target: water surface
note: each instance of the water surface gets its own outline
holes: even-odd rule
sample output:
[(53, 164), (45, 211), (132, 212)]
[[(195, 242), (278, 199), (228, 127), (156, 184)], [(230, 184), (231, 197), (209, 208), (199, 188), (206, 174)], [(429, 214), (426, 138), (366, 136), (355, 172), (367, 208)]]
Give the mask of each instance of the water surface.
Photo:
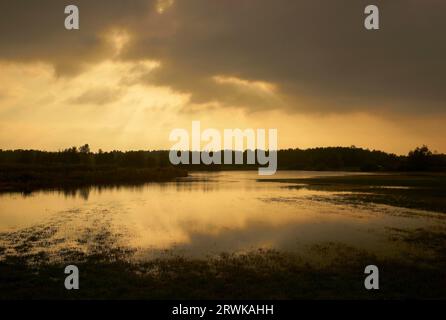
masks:
[[(341, 243), (382, 255), (402, 255), (415, 249), (409, 245), (396, 241), (393, 236), (394, 230), (445, 230), (444, 215), (431, 212), (374, 204), (350, 204), (338, 201), (340, 193), (310, 190), (303, 188), (290, 188), (291, 184), (260, 181), (256, 171), (232, 171), (213, 173), (192, 173), (190, 177), (167, 183), (151, 183), (136, 187), (103, 188), (91, 187), (70, 192), (54, 191), (41, 191), (26, 195), (12, 193), (0, 195), (0, 259), (15, 255), (19, 256), (44, 254), (55, 259), (70, 251), (81, 252), (86, 255), (105, 252), (116, 248), (128, 250), (128, 259), (145, 260), (161, 256), (180, 255), (195, 257), (205, 257), (227, 252), (245, 252), (260, 249), (274, 249), (293, 252), (303, 252), (307, 246), (323, 243)], [(339, 172), (320, 172), (284, 171), (276, 174), (274, 178), (299, 178), (350, 174)]]

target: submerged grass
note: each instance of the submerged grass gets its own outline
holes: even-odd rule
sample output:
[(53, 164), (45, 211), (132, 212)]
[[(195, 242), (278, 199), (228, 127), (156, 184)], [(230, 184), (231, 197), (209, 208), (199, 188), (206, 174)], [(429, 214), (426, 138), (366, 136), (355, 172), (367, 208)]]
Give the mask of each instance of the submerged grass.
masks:
[(407, 208), (425, 210), (446, 213), (446, 174), (442, 173), (393, 173), (391, 174), (372, 174), (327, 177), (292, 179), (267, 179), (258, 181), (279, 182), (297, 184), (290, 188), (306, 188), (316, 190), (335, 192), (349, 192), (336, 195), (346, 203), (375, 203)]
[[(111, 260), (107, 254), (86, 257), (78, 256), (77, 265), (80, 271), (80, 290), (67, 291), (64, 287), (64, 270), (66, 263), (54, 263), (32, 264), (27, 263), (29, 257), (9, 257), (0, 263), (0, 299), (7, 299), (381, 299), (385, 298), (396, 299), (446, 299), (446, 260), (443, 254), (421, 262), (416, 259), (383, 259), (366, 252), (345, 245), (333, 243), (326, 243), (309, 248), (310, 260), (303, 255), (271, 250), (262, 250), (241, 254), (223, 254), (205, 259), (186, 258), (178, 256), (138, 263), (115, 257)], [(379, 265), (380, 271), (380, 290), (368, 291), (364, 289), (364, 267), (371, 264)]]

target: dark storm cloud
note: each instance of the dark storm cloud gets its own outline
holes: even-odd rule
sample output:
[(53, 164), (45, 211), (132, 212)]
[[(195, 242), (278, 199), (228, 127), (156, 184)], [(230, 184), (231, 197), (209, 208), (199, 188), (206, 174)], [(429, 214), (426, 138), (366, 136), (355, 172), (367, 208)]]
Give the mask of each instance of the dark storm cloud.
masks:
[[(0, 10), (2, 17), (0, 24), (1, 30), (0, 57), (6, 59), (33, 59), (50, 61), (63, 69), (77, 68), (82, 61), (93, 61), (105, 58), (110, 49), (99, 34), (111, 26), (124, 26), (133, 37), (121, 60), (155, 59), (162, 63), (156, 74), (141, 80), (169, 86), (177, 90), (191, 93), (193, 102), (203, 103), (213, 101), (234, 105), (241, 105), (254, 110), (269, 108), (285, 108), (290, 111), (321, 112), (366, 111), (371, 112), (432, 113), (445, 111), (446, 93), (444, 75), (446, 71), (446, 45), (444, 38), (446, 27), (446, 2), (439, 0), (409, 0), (373, 1), (381, 10), (381, 31), (366, 31), (363, 26), (365, 6), (371, 1), (355, 0), (177, 0), (171, 8), (160, 15), (155, 13), (153, 1), (72, 1), (81, 8), (81, 29), (80, 33), (64, 31), (63, 26), (63, 1), (22, 1), (2, 0)], [(239, 90), (228, 84), (219, 84), (212, 80), (215, 75), (240, 78), (249, 81), (262, 81), (276, 84), (280, 102), (252, 92)]]
[[(0, 0), (0, 59), (6, 59), (22, 61), (38, 60), (52, 63), (60, 74), (77, 73), (82, 65), (108, 58), (112, 49), (109, 42), (104, 37), (104, 32), (113, 27), (126, 27), (131, 28), (134, 20), (142, 20), (154, 11), (154, 1), (141, 0), (137, 1), (133, 0), (46, 0), (31, 1), (23, 0)], [(65, 15), (64, 7), (72, 3), (79, 7), (81, 28), (75, 31), (67, 31), (64, 26)]]
[(160, 81), (193, 93), (197, 103), (217, 97), (223, 101), (231, 98), (231, 93), (207, 81), (212, 75), (219, 74), (235, 76), (249, 80), (262, 80), (278, 84), (290, 107), (303, 109), (318, 107), (318, 111), (333, 111), (380, 107), (399, 109), (401, 111), (443, 111), (446, 98), (444, 83), (446, 47), (442, 40), (446, 27), (446, 4), (442, 1), (387, 1), (377, 2), (381, 11), (381, 30), (374, 32), (367, 31), (363, 28), (365, 1), (330, 1), (310, 0), (301, 1), (239, 0), (229, 1), (190, 0), (177, 2), (170, 14), (171, 28), (177, 32), (157, 43), (141, 40), (135, 54), (139, 56), (151, 51), (160, 51), (165, 62), (164, 68), (160, 72)]

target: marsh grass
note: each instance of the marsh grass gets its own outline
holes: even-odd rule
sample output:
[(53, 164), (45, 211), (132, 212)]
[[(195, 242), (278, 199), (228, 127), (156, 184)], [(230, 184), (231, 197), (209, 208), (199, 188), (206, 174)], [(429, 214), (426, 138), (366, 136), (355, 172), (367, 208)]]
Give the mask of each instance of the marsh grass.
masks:
[(446, 213), (446, 174), (442, 173), (412, 173), (400, 174), (394, 173), (392, 174), (370, 174), (328, 177), (293, 179), (271, 179), (257, 180), (260, 181), (278, 182), (295, 184), (288, 187), (297, 189), (304, 188), (315, 190), (335, 192), (345, 192), (336, 194), (337, 199), (342, 202), (351, 204), (360, 203), (373, 203), (415, 209)]
[[(75, 259), (80, 271), (80, 290), (67, 291), (64, 287), (64, 270), (66, 262), (30, 264), (30, 257), (9, 257), (0, 263), (0, 299), (205, 299), (369, 299), (446, 298), (446, 259), (442, 254), (422, 263), (415, 258), (395, 259), (383, 259), (361, 250), (337, 243), (326, 243), (310, 247), (306, 253), (301, 255), (273, 250), (262, 250), (240, 254), (224, 254), (204, 259), (195, 259), (176, 256), (137, 263), (125, 259), (126, 253), (114, 255), (104, 254), (85, 256), (71, 252), (69, 260)], [(381, 289), (376, 291), (368, 291), (364, 289), (364, 267), (370, 264), (379, 265)], [(40, 257), (39, 261), (45, 261), (44, 257)]]

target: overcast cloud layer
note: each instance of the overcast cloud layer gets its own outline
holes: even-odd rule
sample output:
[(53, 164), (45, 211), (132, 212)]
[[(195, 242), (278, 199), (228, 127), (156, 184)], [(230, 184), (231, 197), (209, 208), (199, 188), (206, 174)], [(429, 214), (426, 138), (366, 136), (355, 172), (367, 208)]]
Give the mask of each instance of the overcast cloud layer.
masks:
[[(372, 33), (363, 29), (364, 9), (370, 1), (347, 0), (328, 1), (316, 0), (180, 0), (175, 1), (121, 0), (68, 1), (48, 0), (33, 1), (15, 0), (0, 0), (0, 59), (8, 61), (43, 61), (53, 64), (60, 76), (72, 76), (94, 63), (111, 57), (113, 48), (106, 34), (117, 29), (125, 31), (131, 40), (116, 59), (131, 60), (154, 60), (162, 63), (155, 74), (143, 75), (137, 81), (168, 86), (177, 91), (191, 94), (193, 103), (239, 106), (253, 111), (276, 108), (292, 112), (322, 112), (336, 113), (349, 111), (423, 113), (444, 113), (445, 107), (446, 43), (444, 39), (446, 28), (446, 2), (441, 0), (409, 0), (375, 1), (381, 12), (381, 30)], [(66, 4), (77, 4), (80, 9), (81, 31), (66, 31), (63, 26), (64, 17), (63, 10)]]

